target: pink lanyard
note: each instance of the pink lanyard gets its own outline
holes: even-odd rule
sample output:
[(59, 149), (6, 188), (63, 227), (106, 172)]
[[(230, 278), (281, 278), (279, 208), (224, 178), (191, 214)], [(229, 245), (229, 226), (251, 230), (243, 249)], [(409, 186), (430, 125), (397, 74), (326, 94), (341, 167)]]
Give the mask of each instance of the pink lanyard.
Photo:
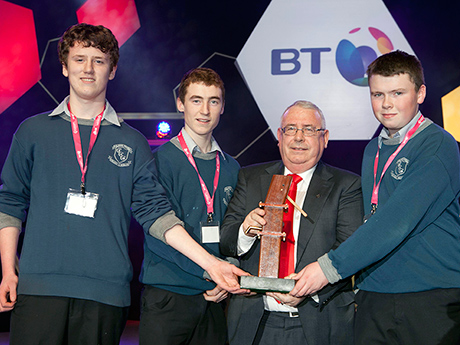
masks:
[(179, 141), (182, 148), (186, 156), (191, 164), (195, 169), (199, 178), (204, 198), (206, 203), (208, 216), (208, 222), (212, 220), (213, 209), (213, 205), (215, 193), (217, 189), (219, 179), (220, 171), (220, 163), (219, 152), (216, 152), (216, 170), (214, 178), (213, 191), (212, 198), (201, 176), (200, 175), (193, 157), (189, 150), (184, 138), (181, 131), (178, 136)]
[(416, 125), (411, 129), (407, 132), (403, 140), (398, 147), (394, 153), (390, 156), (385, 164), (378, 183), (376, 185), (376, 180), (378, 165), (379, 156), (379, 152), (380, 148), (378, 148), (376, 156), (374, 162), (374, 182), (373, 191), (372, 195), (371, 202), (372, 207), (371, 214), (375, 213), (378, 203), (378, 193), (380, 184), (384, 174), (397, 155), (407, 143), (412, 136), (415, 132), (420, 126), (424, 120), (424, 118), (422, 114), (417, 121)]
[(90, 138), (90, 142), (86, 159), (85, 164), (83, 164), (82, 148), (77, 117), (71, 112), (70, 108), (70, 104), (68, 104), (68, 108), (70, 113), (73, 139), (77, 158), (81, 171), (82, 175), (81, 182), (81, 190), (82, 194), (85, 194), (85, 177), (88, 165), (88, 159), (94, 145), (98, 136), (103, 114), (105, 107), (100, 114), (96, 116), (92, 129)]

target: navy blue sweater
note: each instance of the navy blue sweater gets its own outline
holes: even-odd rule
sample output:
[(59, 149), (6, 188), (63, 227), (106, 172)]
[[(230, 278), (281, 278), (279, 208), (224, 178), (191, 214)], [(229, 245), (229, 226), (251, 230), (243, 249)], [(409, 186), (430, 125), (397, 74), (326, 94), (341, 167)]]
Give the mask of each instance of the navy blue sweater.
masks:
[[(383, 177), (379, 191), (379, 201), (376, 213), (336, 250), (328, 254), (341, 277), (346, 277), (364, 268), (358, 280), (358, 287), (363, 290), (384, 293), (397, 293), (416, 292), (440, 288), (460, 288), (460, 209), (458, 199), (460, 191), (460, 160), (457, 142), (444, 130), (433, 123), (426, 128), (418, 130), (396, 157)], [(374, 139), (369, 143), (364, 152), (362, 178), (365, 213), (370, 213), (371, 196), (373, 183), (373, 166), (378, 140)], [(387, 159), (399, 145), (383, 145), (381, 149), (377, 176), (379, 177)]]
[[(131, 216), (131, 210), (144, 229), (148, 229), (156, 219), (171, 209), (163, 190), (153, 174), (154, 168), (153, 157), (146, 139), (137, 131), (122, 122), (120, 126), (103, 121), (96, 143), (90, 155), (86, 179), (86, 190), (100, 195), (94, 218), (83, 217), (63, 212), (69, 188), (80, 190), (81, 172), (76, 158), (69, 117), (64, 114), (51, 117), (46, 113), (29, 118), (22, 123), (14, 136), (10, 151), (2, 172), (3, 185), (0, 190), (0, 212), (25, 221), (27, 212), (27, 222), (21, 258), (18, 290), (20, 294), (61, 296), (92, 300), (116, 306), (128, 306), (130, 302), (130, 282), (132, 278), (132, 268), (128, 253), (128, 233)], [(84, 160), (86, 156), (93, 120), (79, 120)]]
[[(200, 233), (200, 222), (207, 220), (207, 210), (197, 174), (182, 150), (177, 147), (169, 141), (154, 152), (158, 174), (158, 179), (165, 189), (176, 216), (185, 223), (184, 227), (197, 242), (201, 244)], [(214, 288), (215, 284), (205, 280), (203, 276), (204, 270), (182, 254), (158, 240), (150, 236), (146, 236), (144, 247), (144, 261), (140, 278), (143, 283), (184, 295), (193, 295), (202, 293), (206, 290)], [(239, 168), (239, 164), (225, 153), (225, 160), (221, 155), (220, 160), (221, 167), (218, 187), (215, 194), (214, 205), (214, 220), (222, 221), (229, 202), (236, 185)], [(207, 160), (194, 157), (197, 166), (210, 194), (212, 194), (216, 160)], [(208, 252), (216, 256), (221, 257), (218, 243), (207, 243), (202, 245)]]

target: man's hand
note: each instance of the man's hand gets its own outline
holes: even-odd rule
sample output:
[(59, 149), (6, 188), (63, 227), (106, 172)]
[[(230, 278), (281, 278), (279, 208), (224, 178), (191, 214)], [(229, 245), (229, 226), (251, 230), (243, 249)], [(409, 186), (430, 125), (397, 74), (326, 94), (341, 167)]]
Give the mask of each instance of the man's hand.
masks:
[(266, 295), (274, 298), (283, 305), (287, 305), (292, 307), (296, 307), (307, 297), (295, 297), (289, 294), (280, 293), (276, 292), (267, 292)]
[(224, 300), (228, 297), (229, 293), (225, 290), (221, 289), (218, 285), (212, 290), (207, 290), (203, 295), (206, 301), (208, 301), (218, 303)]
[(296, 274), (291, 278), (297, 280), (296, 284), (292, 291), (289, 294), (295, 297), (301, 297), (310, 295), (320, 290), (329, 283), (320, 266), (318, 262), (313, 262), (302, 269), (299, 273)]
[[(246, 235), (250, 237), (255, 237), (262, 228), (265, 224), (266, 226), (266, 221), (263, 217), (265, 216), (265, 210), (264, 210), (260, 208), (255, 208), (257, 209), (252, 210), (246, 217), (242, 225)], [(248, 231), (246, 230), (250, 228), (251, 227), (260, 228), (260, 230), (256, 230), (252, 229)]]
[[(295, 297), (289, 294), (274, 292), (267, 292), (266, 295), (272, 297), (283, 305), (287, 305), (292, 307), (296, 307), (307, 297)], [(293, 273), (283, 278), (286, 279), (292, 279), (295, 275), (295, 273)]]
[(215, 262), (206, 269), (209, 275), (216, 284), (222, 289), (234, 294), (242, 294), (250, 292), (245, 289), (241, 289), (238, 280), (238, 276), (246, 276), (250, 274), (229, 263), (225, 261), (217, 260), (219, 259), (214, 258)]
[(0, 285), (0, 312), (9, 311), (13, 309), (17, 299), (17, 291), (16, 291), (18, 283), (18, 279), (17, 275), (13, 274), (14, 275), (4, 276)]

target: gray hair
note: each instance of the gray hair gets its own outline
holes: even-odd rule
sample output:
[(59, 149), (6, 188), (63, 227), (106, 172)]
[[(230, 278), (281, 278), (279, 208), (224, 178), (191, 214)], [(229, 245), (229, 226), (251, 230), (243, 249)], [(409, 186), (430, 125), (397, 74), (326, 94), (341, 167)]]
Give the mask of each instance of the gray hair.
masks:
[(287, 107), (282, 116), (291, 108), (295, 106), (297, 106), (305, 109), (309, 109), (317, 111), (320, 116), (321, 120), (321, 126), (324, 130), (326, 127), (326, 121), (322, 111), (318, 106), (313, 103), (309, 101), (302, 100), (298, 100), (292, 104), (288, 107)]

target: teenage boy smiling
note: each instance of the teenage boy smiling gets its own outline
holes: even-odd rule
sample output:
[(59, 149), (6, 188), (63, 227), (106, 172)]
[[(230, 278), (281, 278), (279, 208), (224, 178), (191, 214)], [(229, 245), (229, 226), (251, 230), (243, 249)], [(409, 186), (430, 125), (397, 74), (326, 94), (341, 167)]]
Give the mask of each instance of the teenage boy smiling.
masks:
[(401, 51), (396, 51), (381, 56), (369, 65), (368, 73), (372, 107), (376, 117), (384, 126), (378, 138), (373, 139), (365, 149), (362, 168), (362, 184), (366, 221), (356, 232), (337, 249), (329, 252), (307, 267), (295, 277), (298, 281), (291, 293), (295, 296), (310, 294), (329, 284), (358, 272), (356, 301), (358, 305), (355, 322), (355, 344), (460, 344), (460, 164), (458, 144), (451, 135), (421, 114), (419, 107), (426, 95), (422, 66), (416, 57)]
[[(155, 167), (149, 145), (142, 135), (122, 121), (105, 98), (108, 81), (114, 78), (119, 55), (118, 44), (113, 34), (106, 27), (78, 24), (66, 30), (59, 43), (58, 49), (63, 75), (69, 78), (70, 94), (54, 111), (33, 116), (22, 123), (15, 134), (1, 177), (3, 184), (0, 188), (0, 250), (2, 266), (2, 281), (0, 285), (0, 310), (12, 310), (10, 344), (15, 345), (54, 344), (118, 344), (125, 324), (130, 299), (129, 282), (133, 278), (127, 243), (131, 212), (140, 223), (148, 236), (156, 236), (186, 254), (208, 271), (213, 279), (229, 290), (235, 291), (239, 289), (234, 274), (240, 270), (213, 257), (194, 241), (181, 226), (181, 222), (174, 214), (162, 188), (154, 176)], [(19, 265), (19, 279), (15, 268), (15, 262), (19, 233), (27, 213), (27, 222)]]
[[(154, 152), (158, 173), (158, 179), (164, 188), (176, 214), (184, 223), (184, 227), (196, 241), (200, 243), (209, 253), (217, 257), (222, 257), (219, 250), (219, 228), (236, 184), (239, 167), (238, 163), (221, 149), (212, 136), (213, 131), (216, 127), (224, 110), (225, 88), (220, 76), (213, 70), (206, 68), (197, 68), (186, 73), (181, 81), (177, 103), (178, 110), (184, 113), (184, 127), (179, 134)], [(145, 285), (142, 301), (140, 328), (140, 345), (180, 344), (223, 345), (226, 341), (226, 323), (223, 307), (220, 302), (227, 297), (227, 292), (208, 281), (203, 276), (204, 271), (190, 260), (162, 242), (151, 237), (146, 237), (141, 280)]]

